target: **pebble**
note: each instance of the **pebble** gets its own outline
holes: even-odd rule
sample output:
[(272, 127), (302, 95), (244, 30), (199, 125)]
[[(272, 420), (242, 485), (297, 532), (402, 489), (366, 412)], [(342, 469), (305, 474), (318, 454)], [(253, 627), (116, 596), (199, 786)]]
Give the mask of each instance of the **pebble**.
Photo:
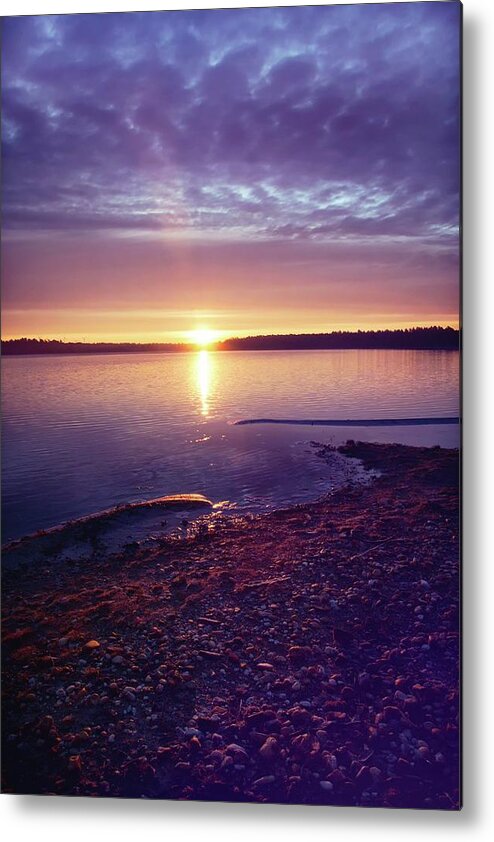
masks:
[(276, 779), (274, 775), (268, 775), (259, 778), (254, 781), (252, 785), (255, 788), (263, 788), (270, 785), (274, 783)]
[(269, 762), (275, 760), (277, 756), (278, 752), (278, 742), (276, 738), (272, 737), (268, 737), (259, 750), (259, 755), (265, 760)]
[(319, 783), (320, 787), (324, 790), (328, 792), (333, 791), (334, 787), (333, 783), (331, 781), (327, 780), (321, 780)]

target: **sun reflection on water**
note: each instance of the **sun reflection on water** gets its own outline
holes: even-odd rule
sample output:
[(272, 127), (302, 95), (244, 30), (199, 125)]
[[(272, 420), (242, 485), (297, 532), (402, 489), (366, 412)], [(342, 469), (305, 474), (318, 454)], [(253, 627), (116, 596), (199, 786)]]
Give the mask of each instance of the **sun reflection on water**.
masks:
[(205, 417), (209, 417), (210, 403), (211, 369), (211, 353), (203, 349), (198, 352), (196, 366), (197, 382), (201, 406), (201, 414)]

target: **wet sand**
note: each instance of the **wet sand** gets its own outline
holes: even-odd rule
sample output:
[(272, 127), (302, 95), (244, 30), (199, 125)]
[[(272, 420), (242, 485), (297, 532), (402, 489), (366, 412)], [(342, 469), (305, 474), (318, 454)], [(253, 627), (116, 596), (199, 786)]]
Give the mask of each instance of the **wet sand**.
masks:
[[(353, 442), (342, 450), (382, 474), (368, 484), (340, 489), (321, 501), (267, 514), (236, 518), (218, 516), (192, 525), (185, 536), (165, 535), (150, 547), (136, 543), (113, 555), (95, 553), (91, 564), (75, 559), (62, 565), (50, 559), (3, 572), (3, 789), (10, 792), (294, 803), (459, 809), (459, 602), (458, 451)], [(332, 457), (329, 447), (320, 447), (320, 458)]]

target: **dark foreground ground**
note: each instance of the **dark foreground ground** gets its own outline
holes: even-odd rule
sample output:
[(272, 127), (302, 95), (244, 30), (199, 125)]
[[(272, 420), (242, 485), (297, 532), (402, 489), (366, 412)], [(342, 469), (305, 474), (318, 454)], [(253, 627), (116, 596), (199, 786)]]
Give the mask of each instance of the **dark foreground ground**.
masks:
[(62, 566), (47, 563), (3, 574), (3, 790), (8, 792), (295, 803), (459, 809), (459, 614), (458, 453), (452, 451), (351, 443), (343, 449), (383, 475), (369, 485), (336, 492), (328, 501), (246, 519), (220, 521), (208, 532), (202, 528), (184, 540), (166, 538), (152, 551), (131, 547), (125, 555)]

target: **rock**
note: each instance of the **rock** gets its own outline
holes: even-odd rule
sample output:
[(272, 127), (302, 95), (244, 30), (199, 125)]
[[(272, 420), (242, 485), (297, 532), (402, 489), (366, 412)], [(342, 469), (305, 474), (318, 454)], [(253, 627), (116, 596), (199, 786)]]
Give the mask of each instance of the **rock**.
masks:
[(311, 714), (305, 708), (301, 707), (295, 707), (288, 710), (287, 714), (292, 723), (296, 726), (303, 726), (310, 722), (311, 718)]
[(201, 737), (202, 735), (201, 731), (195, 728), (191, 727), (188, 727), (184, 729), (184, 736), (189, 737)]
[(311, 751), (313, 743), (313, 738), (309, 734), (305, 733), (295, 737), (292, 741), (291, 745), (295, 753), (302, 756), (307, 754)]
[(384, 721), (389, 722), (398, 721), (402, 719), (402, 715), (401, 711), (397, 707), (389, 705), (384, 707), (383, 713), (383, 717)]
[(68, 760), (68, 764), (70, 772), (78, 776), (82, 773), (82, 763), (80, 755), (71, 755)]
[(334, 787), (333, 783), (331, 781), (327, 780), (322, 780), (319, 782), (320, 786), (323, 790), (328, 792), (333, 791)]
[(214, 731), (218, 726), (219, 722), (219, 718), (215, 716), (210, 717), (206, 716), (198, 716), (197, 723), (201, 731), (207, 732)]
[(328, 779), (330, 779), (334, 786), (338, 786), (344, 784), (345, 780), (346, 780), (345, 776), (339, 768), (332, 770), (332, 772), (328, 775)]
[(373, 779), (371, 774), (370, 769), (367, 765), (362, 765), (357, 773), (355, 777), (355, 781), (360, 787), (364, 788), (370, 784)]
[(201, 743), (200, 739), (196, 736), (192, 736), (189, 741), (189, 745), (192, 751), (198, 751), (201, 747)]
[(266, 723), (276, 718), (276, 714), (275, 711), (270, 709), (271, 710), (259, 711), (246, 715), (245, 722), (248, 728), (255, 729), (260, 728)]
[(279, 750), (278, 741), (273, 737), (268, 737), (259, 750), (259, 754), (262, 758), (264, 760), (268, 762), (273, 762), (278, 755)]
[(122, 696), (127, 700), (133, 702), (136, 700), (135, 691), (134, 693), (134, 688), (130, 687), (125, 687), (123, 691), (122, 692)]
[(373, 783), (376, 784), (380, 781), (382, 777), (382, 773), (380, 769), (376, 766), (372, 766), (369, 770)]
[(264, 776), (255, 780), (252, 785), (253, 788), (264, 788), (273, 784), (276, 780), (274, 775), (267, 775), (269, 776)]
[(338, 628), (333, 628), (333, 638), (335, 645), (345, 648), (349, 647), (353, 644), (354, 640), (354, 636), (351, 632), (346, 629)]
[(288, 657), (293, 664), (303, 665), (308, 663), (312, 657), (312, 651), (311, 647), (295, 645), (290, 647), (288, 651)]
[(86, 650), (90, 650), (88, 651), (94, 650), (100, 647), (100, 643), (96, 640), (92, 639), (87, 642), (86, 643), (83, 648)]
[(235, 743), (231, 743), (225, 748), (225, 753), (232, 756), (236, 762), (241, 761), (248, 761), (249, 756), (246, 750), (242, 747)]

